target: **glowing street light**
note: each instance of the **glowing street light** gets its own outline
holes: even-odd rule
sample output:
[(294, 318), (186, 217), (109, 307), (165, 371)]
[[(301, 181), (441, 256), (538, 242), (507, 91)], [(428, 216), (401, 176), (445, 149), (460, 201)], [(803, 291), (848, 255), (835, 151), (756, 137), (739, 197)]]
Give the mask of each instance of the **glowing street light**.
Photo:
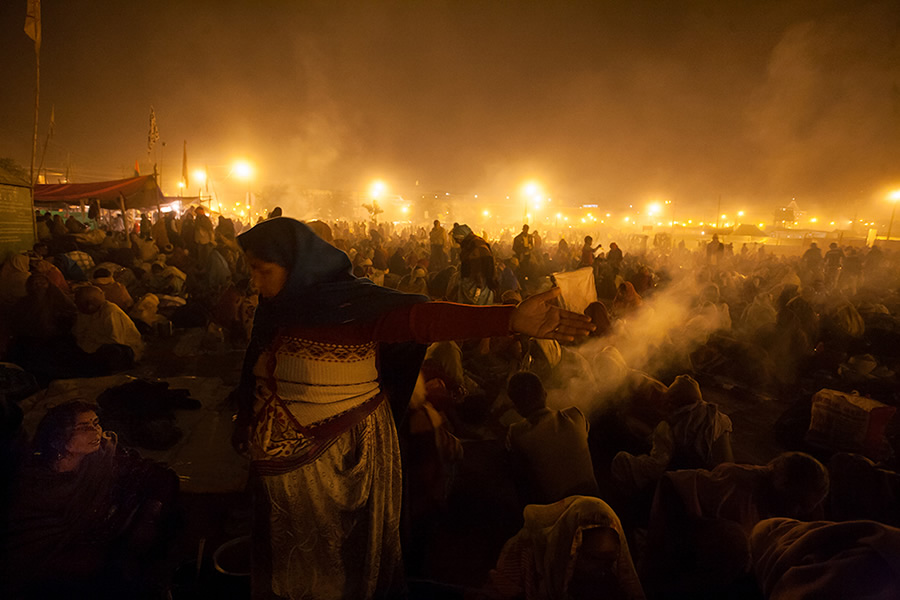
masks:
[(233, 166), (233, 174), (240, 179), (245, 180), (252, 178), (254, 173), (254, 168), (249, 162), (242, 160), (237, 160)]
[(892, 203), (893, 205), (891, 217), (887, 234), (887, 241), (890, 241), (892, 229), (898, 201), (900, 201), (900, 189), (892, 191), (888, 194), (888, 198)]
[(370, 186), (369, 190), (369, 194), (372, 199), (378, 199), (382, 197), (386, 193), (387, 189), (386, 183), (380, 180), (374, 180)]
[(542, 188), (540, 184), (533, 180), (525, 183), (522, 187), (522, 194), (524, 198), (524, 215), (525, 221), (530, 220), (531, 216), (529, 212), (529, 200), (537, 211), (540, 209), (540, 205), (542, 193)]
[[(239, 179), (247, 182), (247, 210), (252, 216), (252, 195), (250, 186), (254, 175), (254, 168), (252, 164), (244, 160), (238, 160), (233, 164), (232, 173)], [(245, 216), (244, 211), (241, 211), (241, 217)]]

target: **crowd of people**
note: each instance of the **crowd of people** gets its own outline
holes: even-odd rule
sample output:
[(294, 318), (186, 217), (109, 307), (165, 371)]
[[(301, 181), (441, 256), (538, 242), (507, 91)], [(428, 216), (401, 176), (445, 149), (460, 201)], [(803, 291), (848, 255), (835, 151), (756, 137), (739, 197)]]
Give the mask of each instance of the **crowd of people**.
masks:
[[(246, 353), (239, 386), (231, 397), (235, 411), (234, 446), (251, 464), (254, 598), (470, 597), (475, 598), (894, 598), (900, 593), (900, 483), (889, 425), (812, 437), (814, 396), (823, 388), (889, 409), (900, 404), (897, 368), (900, 364), (900, 256), (880, 248), (831, 242), (824, 254), (814, 241), (797, 257), (754, 244), (657, 240), (651, 245), (581, 234), (576, 238), (528, 227), (490, 237), (462, 223), (416, 227), (380, 223), (302, 222), (279, 215), (248, 226), (220, 216), (215, 226), (202, 206), (144, 217), (127, 231), (116, 222), (86, 226), (72, 216), (37, 214), (38, 240), (31, 252), (10, 255), (0, 269), (0, 357), (44, 386), (53, 380), (128, 371), (162, 338), (190, 328), (214, 328)], [(51, 409), (29, 442), (18, 425), (15, 402), (4, 399), (7, 488), (4, 554), (23, 562), (4, 573), (14, 597), (35, 598), (65, 588), (96, 591), (99, 580), (141, 586), (152, 578), (145, 566), (162, 551), (177, 510), (177, 480), (171, 470), (136, 457), (100, 426), (103, 415), (91, 398)], [(785, 407), (771, 436), (782, 452), (759, 465), (734, 462), (741, 430), (709, 397), (724, 394)], [(578, 291), (584, 308), (565, 293), (565, 277), (586, 274), (591, 289)], [(443, 576), (441, 561), (465, 563), (465, 577)], [(454, 540), (469, 543), (468, 560), (446, 556)]]

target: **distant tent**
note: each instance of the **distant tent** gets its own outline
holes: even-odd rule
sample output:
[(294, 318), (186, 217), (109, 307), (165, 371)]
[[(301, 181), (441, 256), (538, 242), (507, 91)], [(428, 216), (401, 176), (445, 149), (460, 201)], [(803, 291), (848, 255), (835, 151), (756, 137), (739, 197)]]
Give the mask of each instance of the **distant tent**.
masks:
[(733, 228), (727, 227), (716, 228), (706, 228), (705, 233), (712, 235), (725, 236), (729, 235), (733, 233)]
[(741, 224), (731, 232), (731, 235), (754, 237), (770, 237), (766, 233), (759, 229), (756, 225), (750, 224)]
[(113, 210), (121, 209), (120, 199), (124, 199), (126, 209), (149, 209), (173, 201), (164, 196), (153, 175), (147, 175), (112, 181), (88, 183), (42, 184), (34, 185), (34, 205), (39, 208), (54, 208), (98, 200), (101, 208)]

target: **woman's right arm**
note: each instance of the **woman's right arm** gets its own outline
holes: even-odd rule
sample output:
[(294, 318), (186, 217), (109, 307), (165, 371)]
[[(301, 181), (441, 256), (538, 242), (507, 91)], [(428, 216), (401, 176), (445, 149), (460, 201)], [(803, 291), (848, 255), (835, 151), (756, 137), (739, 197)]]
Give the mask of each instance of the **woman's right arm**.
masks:
[(595, 328), (587, 316), (559, 308), (554, 302), (561, 292), (559, 288), (553, 288), (544, 293), (533, 295), (518, 305), (474, 306), (445, 302), (428, 302), (416, 304), (389, 312), (382, 316), (376, 324), (373, 336), (374, 341), (387, 342), (414, 341), (425, 344), (441, 341), (503, 336), (512, 333), (521, 333), (534, 337), (564, 341), (571, 341), (580, 336), (586, 335)]

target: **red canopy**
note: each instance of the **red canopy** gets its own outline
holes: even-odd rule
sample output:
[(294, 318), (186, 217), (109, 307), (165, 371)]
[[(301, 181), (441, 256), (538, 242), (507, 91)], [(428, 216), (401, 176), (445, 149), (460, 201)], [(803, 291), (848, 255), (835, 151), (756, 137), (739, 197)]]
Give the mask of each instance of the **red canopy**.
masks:
[(168, 202), (157, 184), (154, 176), (148, 175), (113, 181), (87, 183), (39, 184), (34, 186), (34, 206), (45, 207), (74, 204), (84, 201), (88, 203), (94, 199), (99, 200), (101, 207), (107, 209), (121, 209), (120, 198), (124, 198), (126, 209), (149, 209)]

